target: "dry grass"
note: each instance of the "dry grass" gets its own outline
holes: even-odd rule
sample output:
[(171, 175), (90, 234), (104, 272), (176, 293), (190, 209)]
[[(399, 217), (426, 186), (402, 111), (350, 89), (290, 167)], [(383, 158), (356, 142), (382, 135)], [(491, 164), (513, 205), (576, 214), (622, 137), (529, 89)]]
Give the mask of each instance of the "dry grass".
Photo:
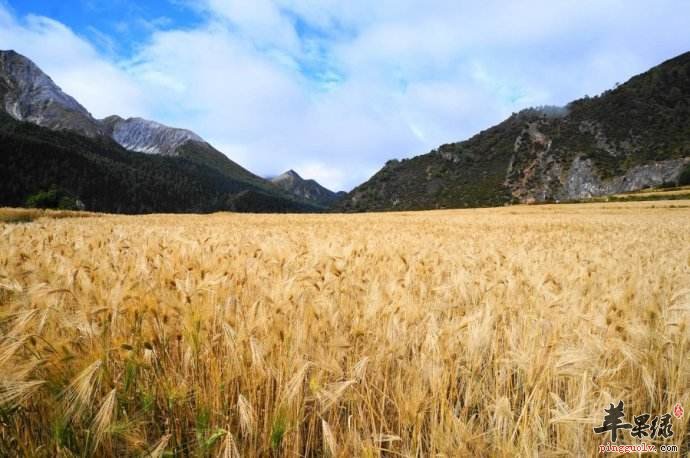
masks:
[(77, 217), (82, 217), (97, 216), (97, 214), (83, 211), (53, 210), (28, 208), (16, 208), (0, 207), (0, 223), (23, 223), (32, 221), (40, 218), (57, 219)]
[[(529, 207), (375, 215), (260, 215), (159, 216), (40, 220), (25, 224), (0, 224), (0, 455), (25, 456), (302, 456), (589, 456), (608, 438), (591, 433), (610, 401), (624, 399), (628, 422), (635, 412), (669, 412), (677, 401), (690, 407), (690, 209), (657, 202)], [(673, 422), (675, 444), (688, 444), (687, 417)]]
[(634, 195), (641, 196), (656, 196), (683, 195), (690, 194), (690, 186), (683, 186), (681, 187), (677, 187), (666, 189), (646, 189), (638, 191), (626, 193), (616, 194), (615, 197), (622, 197)]

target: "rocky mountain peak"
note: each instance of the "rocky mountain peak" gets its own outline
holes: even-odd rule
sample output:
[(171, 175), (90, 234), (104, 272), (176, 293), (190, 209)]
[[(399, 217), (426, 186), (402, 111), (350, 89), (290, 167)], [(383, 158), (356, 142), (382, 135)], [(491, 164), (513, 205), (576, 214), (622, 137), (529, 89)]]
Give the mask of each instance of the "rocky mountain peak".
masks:
[(291, 183), (298, 182), (304, 182), (304, 179), (294, 170), (291, 169), (277, 176), (272, 178), (271, 181), (275, 184), (283, 182), (287, 182)]
[(0, 51), (0, 101), (4, 110), (17, 120), (26, 121), (55, 130), (71, 130), (91, 137), (108, 136), (125, 148), (133, 151), (153, 154), (176, 155), (180, 147), (190, 141), (205, 143), (202, 138), (189, 130), (172, 128), (156, 122), (140, 118), (131, 118), (127, 119), (114, 115), (99, 121), (93, 118), (89, 112), (73, 98), (65, 93), (31, 60), (14, 51)]
[(102, 135), (102, 131), (99, 124), (94, 120), (88, 111), (73, 98), (62, 91), (60, 87), (34, 63), (29, 59), (11, 50), (9, 51), (0, 51), (0, 107), (16, 120), (26, 121), (55, 130), (73, 130), (91, 137)]

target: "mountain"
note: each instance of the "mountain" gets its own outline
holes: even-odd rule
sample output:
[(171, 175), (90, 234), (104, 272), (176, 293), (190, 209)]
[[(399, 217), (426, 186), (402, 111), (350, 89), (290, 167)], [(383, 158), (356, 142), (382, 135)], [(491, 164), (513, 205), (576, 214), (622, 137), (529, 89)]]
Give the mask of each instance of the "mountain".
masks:
[(151, 154), (159, 154), (169, 156), (175, 155), (180, 147), (189, 141), (204, 143), (203, 139), (196, 134), (188, 130), (169, 127), (156, 122), (138, 118), (123, 119), (115, 114), (101, 121), (107, 134), (127, 150)]
[(296, 212), (317, 211), (317, 207), (282, 196), (241, 181), (229, 179), (218, 171), (180, 156), (168, 156), (144, 154), (127, 150), (108, 137), (91, 138), (69, 130), (56, 131), (27, 122), (18, 121), (0, 110), (0, 206), (24, 206), (30, 197), (55, 189), (81, 202), (87, 210), (131, 214), (161, 212), (171, 213), (184, 212), (202, 213), (220, 211), (265, 212)]
[(304, 179), (292, 169), (280, 175), (275, 177), (270, 180), (273, 184), (290, 193), (306, 201), (325, 207), (329, 207), (341, 198), (346, 193), (336, 193), (322, 186), (313, 179)]
[(408, 210), (502, 205), (507, 203), (561, 201), (573, 200), (677, 183), (682, 173), (690, 169), (690, 53), (684, 53), (596, 97), (586, 97), (562, 107), (544, 107), (527, 109), (465, 141), (443, 145), (426, 154), (409, 159), (390, 161), (369, 180), (352, 191), (335, 206), (338, 211)]
[(175, 157), (181, 157), (216, 170), (223, 175), (231, 179), (242, 181), (270, 192), (279, 191), (265, 180), (255, 175), (229, 159), (229, 158), (206, 142), (201, 137), (189, 130), (170, 127), (156, 122), (139, 118), (124, 119), (118, 116), (114, 115), (100, 121), (105, 134), (110, 137), (123, 147), (131, 151)]
[[(98, 121), (73, 98), (66, 94), (30, 60), (12, 51), (0, 51), (0, 110), (8, 115), (0, 117), (0, 125), (4, 142), (0, 147), (2, 164), (7, 166), (4, 171), (14, 170), (16, 174), (6, 175), (5, 192), (0, 195), (0, 205), (21, 205), (30, 194), (57, 186), (85, 202), (87, 210), (133, 213), (167, 211), (173, 212), (229, 210), (244, 211), (317, 211), (321, 207), (300, 199), (241, 167), (191, 131), (169, 127), (155, 122), (137, 118), (124, 119), (116, 115)], [(58, 168), (58, 164), (76, 166), (81, 178), (75, 176), (76, 171)], [(95, 196), (90, 192), (94, 187), (107, 195)], [(114, 189), (121, 189), (126, 182), (132, 189), (116, 193)], [(24, 125), (23, 120), (44, 129), (33, 129)], [(79, 180), (91, 183), (92, 187), (85, 189)], [(142, 178), (144, 182), (132, 182), (134, 175)], [(23, 167), (21, 160), (37, 168)], [(137, 202), (131, 195), (138, 195), (143, 201)], [(156, 203), (156, 195), (167, 201)], [(57, 157), (50, 157), (48, 151), (53, 152)], [(39, 157), (45, 166), (36, 162)], [(143, 170), (131, 170), (139, 166)]]
[(100, 124), (92, 117), (90, 113), (73, 98), (65, 93), (44, 73), (31, 61), (25, 57), (13, 51), (0, 51), (0, 100), (2, 104), (1, 108), (17, 120), (26, 121), (55, 130), (65, 129), (79, 132), (90, 137), (95, 137), (103, 134)]

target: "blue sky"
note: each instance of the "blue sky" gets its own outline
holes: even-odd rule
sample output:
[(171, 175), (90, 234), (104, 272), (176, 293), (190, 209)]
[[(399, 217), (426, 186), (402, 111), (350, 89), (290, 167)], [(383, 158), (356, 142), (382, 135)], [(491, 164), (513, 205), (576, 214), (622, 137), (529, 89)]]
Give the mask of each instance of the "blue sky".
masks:
[(201, 22), (202, 17), (196, 14), (189, 14), (193, 11), (183, 4), (164, 0), (133, 1), (129, 0), (65, 0), (61, 1), (45, 0), (22, 0), (9, 2), (9, 6), (18, 17), (37, 15), (47, 17), (60, 22), (92, 42), (101, 52), (126, 56), (135, 51), (137, 43), (144, 42), (153, 30), (159, 28), (191, 27)]
[(334, 189), (349, 189), (365, 180), (388, 160), (425, 153), (442, 143), (461, 140), (506, 118), (513, 112), (533, 105), (562, 104), (585, 95), (594, 95), (682, 52), (690, 51), (690, 2), (683, 0), (535, 0), (511, 1), (425, 0), (152, 0), (0, 0), (0, 49), (14, 49), (35, 61), (67, 92), (74, 96), (98, 118), (113, 114), (144, 117), (197, 132), (231, 158), (260, 175), (273, 175), (291, 168)]

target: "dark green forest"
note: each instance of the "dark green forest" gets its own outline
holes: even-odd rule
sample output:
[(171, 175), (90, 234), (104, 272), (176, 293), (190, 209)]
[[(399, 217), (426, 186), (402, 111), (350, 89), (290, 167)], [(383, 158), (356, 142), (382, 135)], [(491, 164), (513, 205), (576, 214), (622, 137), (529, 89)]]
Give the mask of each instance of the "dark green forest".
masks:
[(185, 155), (181, 157), (165, 157), (127, 151), (108, 138), (91, 139), (72, 132), (64, 131), (56, 132), (29, 123), (16, 121), (5, 113), (0, 113), (0, 206), (27, 206), (27, 200), (36, 194), (56, 189), (81, 201), (88, 211), (135, 214), (158, 212), (194, 212), (203, 213), (219, 211), (266, 212), (317, 212), (318, 208), (273, 191), (255, 182), (236, 180), (200, 160), (196, 161)]

